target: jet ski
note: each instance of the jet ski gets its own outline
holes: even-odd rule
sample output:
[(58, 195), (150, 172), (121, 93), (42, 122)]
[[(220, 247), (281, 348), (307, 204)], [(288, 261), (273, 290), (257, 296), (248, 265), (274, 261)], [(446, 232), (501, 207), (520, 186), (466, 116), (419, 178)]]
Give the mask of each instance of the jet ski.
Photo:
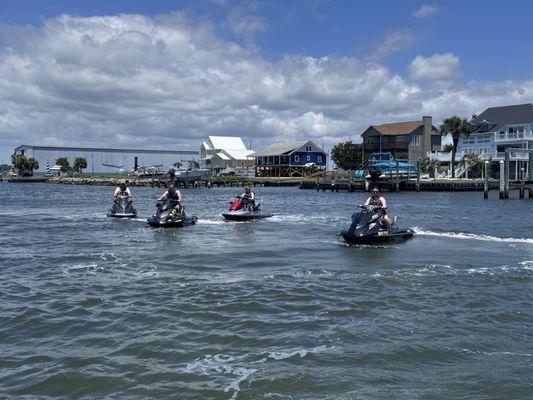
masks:
[(174, 208), (178, 203), (174, 200), (168, 199), (163, 202), (157, 204), (156, 210), (152, 216), (146, 219), (148, 224), (153, 227), (182, 227), (187, 225), (191, 225), (196, 223), (198, 219), (196, 216), (191, 217), (187, 217), (184, 211), (178, 213)]
[(119, 196), (114, 202), (112, 207), (107, 214), (108, 217), (123, 218), (133, 218), (137, 216), (137, 213), (135, 209), (132, 204), (132, 201), (126, 196)]
[(229, 212), (223, 213), (222, 215), (226, 220), (241, 221), (259, 219), (268, 218), (273, 216), (273, 214), (267, 213), (263, 213), (261, 209), (261, 204), (257, 203), (252, 210), (245, 206), (245, 202), (241, 196), (236, 196), (236, 200), (230, 203)]
[(367, 206), (360, 206), (363, 210), (352, 215), (352, 223), (350, 227), (342, 231), (341, 234), (345, 241), (352, 244), (381, 244), (401, 240), (405, 240), (413, 237), (414, 231), (410, 229), (399, 229), (396, 225), (396, 218), (392, 218), (391, 224), (391, 228), (387, 229), (381, 219), (380, 207), (369, 205)]

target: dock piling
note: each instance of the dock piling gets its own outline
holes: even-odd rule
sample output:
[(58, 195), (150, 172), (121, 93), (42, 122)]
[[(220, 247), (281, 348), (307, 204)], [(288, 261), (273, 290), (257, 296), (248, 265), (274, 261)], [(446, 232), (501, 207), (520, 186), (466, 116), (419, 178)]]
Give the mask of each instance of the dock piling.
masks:
[(418, 159), (416, 165), (417, 170), (416, 183), (416, 191), (419, 192), (420, 192), (420, 159)]
[(499, 163), (499, 170), (500, 174), (499, 179), (499, 198), (501, 199), (505, 199), (505, 167), (504, 162), (502, 159)]
[(505, 161), (504, 166), (505, 166), (504, 170), (505, 180), (504, 179), (505, 184), (504, 193), (505, 199), (509, 199), (510, 179), (510, 155), (509, 151), (505, 151)]
[(489, 165), (490, 165), (489, 161), (485, 161), (484, 166), (484, 199), (488, 199), (489, 193)]

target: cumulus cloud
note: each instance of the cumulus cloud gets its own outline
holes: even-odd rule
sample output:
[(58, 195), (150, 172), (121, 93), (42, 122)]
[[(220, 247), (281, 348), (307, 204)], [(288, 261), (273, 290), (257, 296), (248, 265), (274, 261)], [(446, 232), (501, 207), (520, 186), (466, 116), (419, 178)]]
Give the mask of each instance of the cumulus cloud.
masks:
[(424, 4), (426, 5), (423, 5), (418, 9), (413, 12), (413, 17), (414, 17), (418, 19), (424, 19), (436, 14), (438, 10), (437, 6), (429, 4)]
[(410, 67), (412, 79), (395, 74), (378, 62), (367, 63), (352, 57), (329, 56), (321, 58), (289, 54), (275, 62), (262, 58), (259, 51), (219, 37), (210, 25), (192, 24), (180, 13), (155, 18), (133, 15), (81, 18), (66, 15), (46, 21), (37, 28), (0, 26), (0, 157), (5, 161), (14, 147), (20, 144), (37, 144), (91, 146), (115, 146), (135, 148), (199, 148), (200, 140), (208, 135), (238, 135), (253, 140), (254, 148), (259, 149), (274, 142), (308, 138), (331, 145), (340, 140), (359, 140), (359, 134), (370, 124), (418, 118), (428, 112), (437, 119), (452, 114), (469, 115), (471, 111), (482, 111), (485, 106), (529, 102), (533, 96), (533, 81), (472, 84), (465, 87), (435, 87), (422, 80), (451, 78), (459, 63), (458, 57), (448, 54), (415, 58)]
[(458, 70), (460, 62), (459, 58), (452, 53), (441, 54), (437, 53), (429, 57), (418, 56), (410, 63), (409, 68), (411, 78), (415, 80), (428, 81), (448, 80), (454, 76)]
[(396, 52), (404, 50), (410, 47), (414, 43), (415, 39), (412, 33), (408, 30), (400, 30), (394, 31), (388, 34), (384, 39), (377, 47), (372, 56), (372, 58), (380, 60)]

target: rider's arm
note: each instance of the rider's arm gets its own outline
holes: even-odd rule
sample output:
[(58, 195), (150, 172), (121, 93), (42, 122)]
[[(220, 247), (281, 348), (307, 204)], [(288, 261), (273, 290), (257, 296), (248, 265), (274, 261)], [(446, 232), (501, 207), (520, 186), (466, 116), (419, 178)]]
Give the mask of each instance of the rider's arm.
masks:
[(165, 190), (165, 193), (157, 200), (159, 201), (163, 201), (165, 200), (167, 196), (167, 192)]
[(126, 192), (127, 196), (131, 198), (132, 196), (129, 186), (127, 189), (126, 187)]
[(250, 192), (249, 197), (248, 196), (249, 200), (255, 200), (255, 196), (254, 192)]
[(368, 206), (370, 204), (371, 198), (372, 197), (369, 197), (364, 204), (366, 206)]
[(118, 186), (115, 190), (114, 195), (115, 198), (117, 198), (120, 192), (120, 188)]
[(181, 201), (182, 199), (181, 193), (180, 191), (176, 189), (176, 192), (178, 201)]
[(380, 206), (384, 209), (388, 208), (387, 207), (387, 203), (384, 197), (380, 197), (380, 199), (382, 206)]

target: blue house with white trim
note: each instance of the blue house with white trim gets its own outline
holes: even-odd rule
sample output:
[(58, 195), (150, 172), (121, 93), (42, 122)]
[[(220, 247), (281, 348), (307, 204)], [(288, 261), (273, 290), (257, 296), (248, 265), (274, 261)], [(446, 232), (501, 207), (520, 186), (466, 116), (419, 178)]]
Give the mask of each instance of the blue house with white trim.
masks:
[(256, 176), (269, 177), (285, 177), (304, 176), (304, 172), (319, 169), (325, 169), (327, 164), (327, 154), (318, 146), (311, 141), (300, 141), (298, 142), (275, 144), (265, 149), (254, 154)]

